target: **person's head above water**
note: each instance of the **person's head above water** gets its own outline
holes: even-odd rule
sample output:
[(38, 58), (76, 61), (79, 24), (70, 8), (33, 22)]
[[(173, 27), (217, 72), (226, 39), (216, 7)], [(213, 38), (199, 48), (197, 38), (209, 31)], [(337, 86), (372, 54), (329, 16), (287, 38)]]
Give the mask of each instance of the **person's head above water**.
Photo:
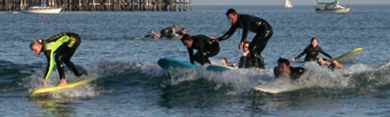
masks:
[(185, 45), (187, 47), (192, 47), (193, 41), (192, 37), (188, 34), (184, 34), (181, 39), (181, 40), (184, 46)]
[(318, 39), (314, 37), (311, 39), (311, 45), (309, 46), (313, 47), (317, 47), (318, 43)]
[(179, 29), (179, 25), (178, 24), (174, 24), (173, 27), (176, 29), (174, 30), (178, 30)]
[(227, 66), (228, 66), (228, 62), (226, 58), (221, 58), (222, 62), (222, 65)]
[(279, 57), (278, 61), (277, 61), (280, 74), (281, 75), (286, 75), (290, 74), (290, 63), (288, 59), (280, 58)]
[(43, 50), (43, 45), (41, 44), (45, 41), (43, 39), (39, 39), (37, 40), (33, 40), (30, 45), (30, 49), (31, 49), (33, 53), (39, 55)]
[(232, 24), (236, 24), (238, 20), (238, 14), (235, 9), (231, 9), (233, 8), (227, 10), (226, 15), (228, 19)]
[(243, 47), (243, 51), (245, 52), (249, 51), (250, 42), (249, 41), (245, 41)]

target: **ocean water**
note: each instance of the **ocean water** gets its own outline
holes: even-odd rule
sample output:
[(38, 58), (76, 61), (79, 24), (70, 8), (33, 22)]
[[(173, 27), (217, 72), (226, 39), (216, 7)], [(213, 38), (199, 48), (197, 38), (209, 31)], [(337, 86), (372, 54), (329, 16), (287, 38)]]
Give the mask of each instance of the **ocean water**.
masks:
[[(352, 10), (347, 14), (316, 14), (312, 6), (296, 6), (292, 9), (285, 9), (280, 6), (195, 6), (193, 12), (65, 12), (55, 15), (15, 14), (0, 13), (1, 48), (0, 65), (0, 113), (4, 116), (155, 116), (267, 116), (388, 116), (390, 112), (390, 75), (389, 50), (390, 10), (388, 6), (351, 6)], [(172, 71), (165, 71), (156, 64), (157, 60), (162, 57), (168, 57), (189, 62), (186, 49), (179, 40), (135, 39), (147, 35), (149, 30), (159, 31), (176, 23), (188, 29), (188, 33), (194, 35), (200, 34), (218, 37), (224, 34), (231, 25), (224, 14), (228, 8), (234, 8), (240, 13), (258, 16), (268, 21), (274, 29), (274, 34), (262, 54), (266, 64), (266, 69), (244, 69), (219, 73), (206, 71), (205, 67), (195, 70), (180, 69)], [(39, 88), (44, 75), (46, 64), (46, 58), (42, 55), (38, 56), (32, 53), (29, 47), (30, 40), (42, 38), (46, 39), (58, 33), (67, 31), (78, 33), (82, 39), (82, 43), (72, 59), (78, 68), (99, 75), (99, 79), (87, 85), (52, 93), (45, 97), (28, 98), (28, 94), (33, 90)], [(332, 71), (312, 63), (292, 62), (292, 66), (302, 66), (310, 70), (303, 75), (307, 78), (294, 82), (286, 79), (273, 80), (273, 68), (276, 64), (276, 60), (280, 57), (288, 58), (297, 56), (309, 44), (312, 37), (317, 37), (322, 48), (334, 57), (359, 47), (365, 48), (363, 52), (357, 56), (342, 62), (344, 69)], [(221, 50), (218, 55), (210, 59), (216, 64), (220, 63), (220, 58), (225, 57), (231, 62), (237, 62), (241, 54), (237, 47), (238, 43), (241, 38), (242, 30), (238, 30), (230, 39), (220, 42)], [(267, 86), (304, 87), (303, 89), (279, 94), (270, 94), (251, 90), (254, 86), (260, 85)], [(49, 79), (48, 84), (53, 87), (58, 81), (58, 73), (55, 69)], [(77, 79), (67, 68), (66, 75), (69, 83)], [(248, 40), (252, 39), (255, 34), (249, 33)]]

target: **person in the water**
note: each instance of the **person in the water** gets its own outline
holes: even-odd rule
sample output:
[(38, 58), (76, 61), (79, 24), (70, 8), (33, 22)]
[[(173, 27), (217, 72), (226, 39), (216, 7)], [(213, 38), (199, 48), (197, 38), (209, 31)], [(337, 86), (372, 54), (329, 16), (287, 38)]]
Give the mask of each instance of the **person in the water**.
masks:
[(278, 64), (278, 66), (274, 68), (274, 74), (276, 78), (278, 78), (284, 76), (288, 76), (290, 79), (295, 80), (299, 78), (305, 71), (305, 69), (301, 67), (292, 67), (291, 68), (290, 63), (288, 59), (280, 58), (279, 58), (277, 62)]
[[(250, 43), (249, 41), (245, 41), (244, 43), (242, 56), (240, 57), (239, 64), (238, 68), (247, 68), (258, 67), (255, 64), (256, 58), (258, 61), (262, 61), (262, 59), (254, 57), (250, 53), (249, 49)], [(264, 66), (263, 67), (264, 69)]]
[(44, 53), (46, 57), (48, 62), (43, 82), (41, 84), (46, 87), (46, 82), (53, 69), (55, 65), (56, 64), (59, 74), (60, 79), (57, 85), (58, 86), (66, 85), (67, 83), (65, 79), (64, 67), (63, 63), (68, 66), (68, 68), (78, 77), (82, 77), (80, 76), (84, 74), (87, 75), (87, 72), (83, 72), (81, 73), (77, 70), (75, 66), (70, 60), (73, 54), (74, 54), (81, 42), (81, 40), (78, 34), (66, 32), (67, 33), (61, 33), (54, 36), (46, 40), (43, 39), (33, 40), (30, 45), (30, 48), (34, 54), (40, 55), (40, 53)]
[(226, 15), (228, 19), (232, 24), (229, 30), (222, 36), (218, 38), (213, 37), (209, 37), (212, 39), (216, 41), (220, 41), (225, 40), (232, 36), (238, 28), (242, 28), (243, 30), (242, 37), (240, 42), (238, 46), (240, 50), (243, 48), (244, 42), (246, 39), (249, 31), (256, 33), (256, 35), (250, 44), (249, 49), (250, 53), (253, 57), (257, 57), (257, 58), (254, 64), (259, 68), (264, 68), (264, 62), (258, 60), (263, 60), (262, 56), (261, 55), (262, 51), (266, 48), (267, 43), (272, 36), (273, 34), (273, 30), (271, 26), (268, 22), (261, 18), (249, 15), (243, 14), (238, 14), (235, 9), (228, 9), (226, 13)]
[(317, 62), (318, 60), (317, 56), (318, 56), (319, 53), (321, 53), (326, 56), (330, 58), (328, 59), (332, 59), (332, 56), (327, 53), (319, 46), (318, 45), (318, 39), (314, 37), (311, 40), (311, 44), (307, 47), (305, 48), (303, 52), (296, 57), (294, 58), (290, 58), (290, 60), (295, 61), (301, 57), (306, 54), (306, 56), (304, 60), (307, 62), (309, 61), (313, 61)]
[(182, 35), (186, 34), (187, 30), (186, 28), (183, 28), (179, 31), (175, 33), (181, 36), (184, 36)]
[(162, 29), (160, 33), (161, 33), (161, 35), (152, 30), (148, 32), (153, 34), (154, 35), (149, 35), (145, 36), (146, 38), (150, 37), (157, 38), (179, 38), (182, 36), (178, 34), (177, 31), (179, 29), (179, 25), (177, 24), (175, 24), (171, 27), (169, 27)]
[(340, 64), (337, 60), (333, 60), (332, 62), (329, 62), (323, 59), (324, 58), (320, 58), (319, 57), (318, 62), (321, 66), (323, 65), (327, 65), (329, 69), (334, 70), (335, 68), (340, 69), (344, 68), (342, 67), (344, 66)]
[[(214, 56), (218, 54), (220, 50), (219, 44), (218, 42), (214, 42), (209, 39), (209, 37), (202, 35), (198, 35), (192, 36), (188, 34), (185, 34), (181, 39), (182, 42), (185, 47), (186, 45), (189, 55), (190, 61), (193, 65), (195, 60), (197, 62), (202, 65), (203, 65), (207, 63), (210, 64), (210, 60), (207, 58)], [(193, 53), (194, 48), (198, 52), (195, 54), (193, 54), (194, 52)]]
[(235, 63), (234, 61), (230, 66), (228, 61), (227, 58), (221, 58), (222, 62), (223, 67), (224, 66), (228, 66), (233, 67), (235, 68), (237, 65), (236, 61)]

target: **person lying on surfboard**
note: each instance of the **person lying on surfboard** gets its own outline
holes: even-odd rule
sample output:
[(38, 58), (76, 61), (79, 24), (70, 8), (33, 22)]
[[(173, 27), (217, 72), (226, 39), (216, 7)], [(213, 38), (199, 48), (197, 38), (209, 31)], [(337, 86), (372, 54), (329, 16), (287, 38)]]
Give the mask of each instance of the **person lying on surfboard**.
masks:
[(291, 68), (290, 63), (288, 59), (280, 58), (279, 58), (277, 62), (278, 64), (279, 65), (274, 68), (274, 74), (276, 78), (278, 78), (284, 76), (288, 76), (290, 79), (295, 80), (299, 78), (305, 71), (305, 69), (301, 67), (292, 67)]
[[(273, 30), (270, 24), (265, 20), (261, 18), (255, 16), (244, 14), (238, 14), (235, 9), (228, 9), (226, 13), (226, 15), (228, 19), (232, 24), (229, 30), (222, 36), (218, 38), (214, 37), (209, 37), (215, 41), (220, 41), (225, 40), (231, 37), (239, 27), (243, 29), (242, 36), (240, 43), (238, 44), (238, 48), (241, 50), (243, 47), (249, 31), (252, 32), (256, 33), (256, 35), (251, 42), (248, 49), (249, 49), (250, 53), (249, 54), (254, 57), (259, 58), (263, 61), (263, 59), (261, 55), (262, 52), (265, 48), (269, 40), (272, 36), (273, 34)], [(255, 65), (259, 65), (261, 66), (256, 66), (254, 67), (264, 68), (264, 62), (262, 61), (256, 61), (259, 60), (259, 59), (254, 59), (256, 60), (254, 64)]]
[[(175, 32), (179, 29), (179, 25), (177, 24), (175, 24), (171, 27), (165, 28), (162, 30), (161, 31), (161, 35), (152, 30), (148, 32), (154, 34), (152, 35), (148, 35), (144, 36), (147, 38), (149, 37), (158, 38), (180, 38), (183, 34), (181, 35), (177, 33), (179, 32)], [(186, 32), (186, 29), (185, 30)]]
[[(216, 55), (219, 53), (220, 49), (219, 43), (217, 42), (210, 41), (210, 38), (206, 36), (202, 35), (198, 35), (192, 36), (188, 34), (185, 34), (181, 39), (182, 42), (185, 47), (186, 45), (189, 55), (190, 61), (193, 65), (195, 61), (203, 65), (206, 63), (210, 64), (210, 60), (208, 58)], [(193, 49), (197, 50), (197, 53), (193, 54)]]
[(43, 39), (33, 40), (30, 45), (30, 48), (34, 54), (40, 55), (40, 53), (44, 53), (46, 57), (48, 62), (43, 82), (41, 84), (46, 87), (46, 82), (53, 69), (55, 64), (56, 64), (59, 73), (60, 79), (57, 85), (58, 86), (66, 85), (67, 83), (65, 79), (64, 67), (63, 63), (65, 63), (76, 76), (79, 77), (83, 74), (87, 75), (87, 72), (81, 72), (83, 73), (78, 72), (78, 71), (75, 66), (70, 60), (72, 56), (75, 52), (81, 42), (79, 35), (74, 33), (66, 32), (67, 33), (62, 33), (55, 35), (52, 37), (46, 40)]
[(296, 57), (294, 58), (290, 58), (290, 60), (295, 61), (299, 59), (301, 57), (306, 54), (306, 56), (304, 60), (307, 62), (310, 61), (314, 61), (318, 62), (318, 58), (317, 57), (319, 53), (321, 53), (326, 56), (330, 58), (328, 59), (330, 59), (334, 58), (327, 53), (319, 46), (318, 45), (318, 39), (314, 37), (311, 40), (311, 44), (307, 47), (305, 48), (303, 52)]

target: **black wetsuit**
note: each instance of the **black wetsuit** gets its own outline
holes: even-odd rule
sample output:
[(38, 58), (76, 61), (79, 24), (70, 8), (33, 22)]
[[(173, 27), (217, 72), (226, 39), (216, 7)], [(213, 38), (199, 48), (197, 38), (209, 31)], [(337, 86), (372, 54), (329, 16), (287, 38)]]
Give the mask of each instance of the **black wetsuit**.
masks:
[(166, 28), (162, 30), (161, 30), (160, 34), (161, 32), (161, 38), (171, 38), (178, 37), (178, 34), (176, 34), (176, 29), (173, 27), (169, 27), (167, 28)]
[[(301, 67), (290, 67), (290, 73), (289, 75), (290, 79), (295, 80), (299, 78), (305, 71), (305, 69)], [(279, 78), (281, 75), (278, 67), (275, 67), (274, 70), (274, 74), (276, 78)]]
[(71, 71), (77, 76), (81, 76), (82, 74), (78, 72), (78, 71), (75, 66), (70, 60), (73, 54), (74, 54), (81, 42), (80, 36), (74, 33), (62, 33), (54, 36), (48, 39), (47, 39), (45, 43), (43, 43), (44, 47), (44, 53), (47, 58), (48, 63), (46, 71), (45, 79), (47, 79), (51, 72), (54, 66), (54, 60), (55, 62), (59, 73), (60, 79), (65, 79), (65, 77), (63, 63), (68, 66)]
[(332, 56), (331, 56), (327, 53), (320, 47), (318, 45), (314, 48), (311, 46), (306, 47), (303, 52), (296, 57), (295, 58), (295, 59), (299, 59), (301, 57), (306, 54), (305, 61), (317, 61), (318, 59), (317, 57), (319, 53), (321, 53), (330, 58), (331, 60)]
[[(190, 61), (193, 65), (195, 61), (203, 65), (206, 63), (210, 63), (210, 59), (209, 61), (208, 57), (214, 56), (218, 54), (220, 50), (219, 43), (210, 41), (210, 38), (206, 36), (202, 35), (195, 35), (197, 36), (192, 36), (193, 42), (192, 47), (187, 49), (189, 53)], [(194, 55), (193, 49), (196, 49), (197, 51), (198, 52)]]
[(237, 28), (242, 28), (243, 30), (241, 41), (243, 43), (246, 39), (249, 31), (256, 33), (256, 35), (250, 44), (249, 48), (251, 56), (258, 57), (258, 59), (254, 59), (254, 65), (260, 68), (264, 68), (264, 63), (261, 54), (270, 38), (272, 37), (273, 33), (273, 32), (272, 28), (268, 22), (261, 18), (244, 14), (240, 14), (238, 17), (238, 21), (234, 24), (232, 24), (232, 25), (228, 32), (226, 32), (222, 37), (218, 38), (220, 41), (225, 40), (232, 36), (235, 32)]
[(254, 67), (252, 60), (253, 60), (251, 56), (251, 55), (248, 54), (247, 56), (242, 56), (239, 61), (239, 65), (238, 68), (249, 68)]
[(175, 33), (181, 36), (185, 34), (181, 31), (178, 31)]

